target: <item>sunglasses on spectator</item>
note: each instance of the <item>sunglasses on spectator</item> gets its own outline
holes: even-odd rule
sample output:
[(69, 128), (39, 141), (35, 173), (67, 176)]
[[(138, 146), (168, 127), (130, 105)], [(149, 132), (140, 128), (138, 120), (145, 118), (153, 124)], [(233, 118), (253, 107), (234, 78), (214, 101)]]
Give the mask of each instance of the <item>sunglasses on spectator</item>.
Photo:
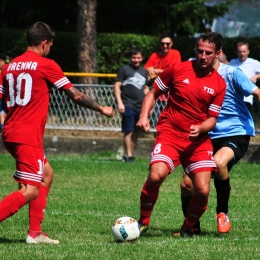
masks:
[(168, 46), (172, 43), (170, 42), (160, 42), (160, 43), (162, 46), (167, 45)]

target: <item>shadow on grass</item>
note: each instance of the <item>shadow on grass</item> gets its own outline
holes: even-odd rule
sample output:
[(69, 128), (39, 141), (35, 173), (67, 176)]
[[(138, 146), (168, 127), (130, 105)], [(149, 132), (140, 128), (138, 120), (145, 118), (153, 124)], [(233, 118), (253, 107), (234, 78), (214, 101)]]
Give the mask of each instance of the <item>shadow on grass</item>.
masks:
[(25, 239), (14, 239), (0, 238), (0, 244), (11, 244), (24, 243), (25, 245)]
[[(180, 228), (178, 229), (172, 229), (154, 228), (150, 228), (150, 226), (146, 233), (141, 234), (141, 237), (154, 237), (169, 236), (169, 235), (173, 237), (173, 238), (177, 238), (181, 236), (177, 234), (181, 233), (180, 232)], [(202, 237), (206, 236), (213, 237), (224, 237), (228, 235), (228, 233), (224, 234), (221, 234), (216, 231), (202, 231), (201, 234), (198, 235), (194, 234), (195, 237)]]

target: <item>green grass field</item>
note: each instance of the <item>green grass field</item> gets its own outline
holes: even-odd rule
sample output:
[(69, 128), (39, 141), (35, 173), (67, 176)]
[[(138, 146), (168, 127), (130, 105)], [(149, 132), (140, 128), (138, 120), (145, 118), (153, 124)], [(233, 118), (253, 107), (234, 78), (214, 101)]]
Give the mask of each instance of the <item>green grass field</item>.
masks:
[[(179, 184), (182, 174), (181, 166), (172, 173), (161, 187), (160, 196), (153, 213), (149, 230), (134, 243), (115, 243), (112, 238), (111, 231), (111, 225), (116, 218), (126, 215), (139, 219), (139, 198), (141, 189), (148, 173), (149, 160), (145, 159), (137, 159), (136, 163), (126, 164), (116, 160), (108, 151), (97, 155), (79, 156), (48, 156), (49, 160), (55, 172), (54, 182), (48, 198), (48, 204), (42, 229), (52, 237), (61, 241), (60, 245), (26, 245), (25, 240), (28, 227), (28, 205), (21, 209), (17, 214), (0, 224), (0, 259), (28, 260), (33, 259), (109, 259), (113, 260), (152, 259), (244, 259), (260, 259), (260, 165), (256, 164), (240, 163), (234, 167), (231, 173), (231, 183), (232, 187), (229, 214), (233, 228), (229, 234), (221, 235), (217, 233), (215, 214), (215, 192), (212, 181), (212, 187), (208, 210), (201, 219), (203, 234), (194, 238), (195, 240), (172, 237), (172, 232), (180, 228), (183, 218), (181, 209)], [(1, 155), (0, 165), (1, 173), (0, 177), (1, 187), (0, 196), (3, 197), (18, 187), (12, 177), (15, 168), (14, 161), (9, 155)]]

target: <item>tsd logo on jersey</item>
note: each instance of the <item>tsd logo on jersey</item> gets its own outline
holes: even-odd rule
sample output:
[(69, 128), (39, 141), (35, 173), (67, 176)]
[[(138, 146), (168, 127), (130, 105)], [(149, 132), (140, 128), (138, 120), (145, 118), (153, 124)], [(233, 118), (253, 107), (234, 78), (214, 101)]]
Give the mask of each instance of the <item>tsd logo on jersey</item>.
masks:
[(210, 94), (213, 95), (214, 93), (214, 89), (204, 86), (204, 91), (205, 91)]

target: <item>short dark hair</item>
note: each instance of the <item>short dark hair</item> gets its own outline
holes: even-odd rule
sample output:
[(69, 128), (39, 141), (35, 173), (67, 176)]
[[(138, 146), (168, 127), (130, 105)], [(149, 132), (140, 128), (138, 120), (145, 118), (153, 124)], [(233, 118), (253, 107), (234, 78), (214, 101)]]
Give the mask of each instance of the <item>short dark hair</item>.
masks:
[(2, 60), (6, 63), (9, 63), (10, 61), (10, 57), (5, 53), (0, 53), (0, 60)]
[(164, 32), (160, 34), (160, 41), (165, 38), (170, 38), (172, 42), (173, 40), (170, 34), (171, 33)]
[(138, 47), (134, 47), (130, 49), (129, 54), (130, 58), (132, 55), (135, 55), (139, 53), (141, 53), (142, 56), (143, 52), (142, 48)]
[(46, 40), (49, 42), (52, 41), (55, 36), (55, 34), (53, 31), (50, 26), (45, 23), (41, 22), (37, 22), (34, 24), (27, 30), (26, 35), (26, 40), (29, 46), (37, 46), (42, 42)]
[(216, 52), (223, 49), (223, 38), (221, 34), (213, 32), (206, 32), (208, 33), (204, 33), (199, 36), (196, 42), (195, 50), (197, 50), (198, 44), (198, 43), (201, 39), (203, 42), (208, 41), (210, 43), (214, 43)]

